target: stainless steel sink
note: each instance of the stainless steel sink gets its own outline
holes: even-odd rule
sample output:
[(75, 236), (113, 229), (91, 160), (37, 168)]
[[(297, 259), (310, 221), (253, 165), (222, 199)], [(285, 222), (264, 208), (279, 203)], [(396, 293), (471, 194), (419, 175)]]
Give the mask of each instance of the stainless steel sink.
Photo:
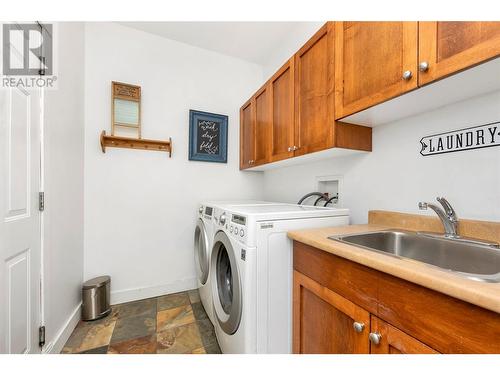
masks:
[(470, 279), (488, 282), (500, 282), (500, 249), (493, 244), (484, 244), (472, 240), (460, 239), (451, 239), (428, 234), (401, 230), (386, 230), (367, 233), (329, 237), (330, 239), (362, 247), (366, 249), (401, 258), (408, 258), (428, 264), (463, 276)]

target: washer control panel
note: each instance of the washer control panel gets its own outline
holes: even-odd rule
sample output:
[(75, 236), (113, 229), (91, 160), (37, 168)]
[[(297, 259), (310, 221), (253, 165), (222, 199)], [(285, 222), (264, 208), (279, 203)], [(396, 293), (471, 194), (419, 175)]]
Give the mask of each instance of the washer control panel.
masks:
[(218, 215), (215, 216), (215, 220), (219, 228), (224, 228), (229, 235), (235, 238), (240, 241), (245, 242), (247, 233), (247, 225), (246, 217), (221, 211)]
[(231, 217), (230, 227), (229, 230), (234, 236), (239, 238), (240, 240), (244, 241), (246, 234), (246, 217), (240, 215), (232, 214)]
[(204, 218), (207, 220), (211, 221), (213, 216), (213, 207), (200, 205), (200, 206), (198, 210), (199, 216), (200, 218)]

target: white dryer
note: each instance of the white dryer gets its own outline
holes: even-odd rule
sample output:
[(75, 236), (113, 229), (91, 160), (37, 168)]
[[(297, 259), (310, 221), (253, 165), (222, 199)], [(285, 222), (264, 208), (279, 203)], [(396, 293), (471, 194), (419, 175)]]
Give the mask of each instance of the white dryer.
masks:
[(210, 256), (213, 243), (214, 235), (213, 214), (214, 210), (213, 206), (202, 204), (198, 210), (198, 218), (195, 230), (194, 239), (194, 253), (195, 265), (197, 276), (197, 284), (201, 302), (211, 322), (214, 323), (213, 308), (210, 280), (209, 273), (210, 275)]
[(211, 281), (215, 332), (221, 349), (223, 353), (291, 353), (292, 345), (292, 293), (293, 255), (292, 242), (287, 236), (287, 231), (299, 229), (336, 226), (349, 224), (349, 210), (282, 204), (266, 205), (216, 207), (214, 211), (215, 234), (211, 256)]

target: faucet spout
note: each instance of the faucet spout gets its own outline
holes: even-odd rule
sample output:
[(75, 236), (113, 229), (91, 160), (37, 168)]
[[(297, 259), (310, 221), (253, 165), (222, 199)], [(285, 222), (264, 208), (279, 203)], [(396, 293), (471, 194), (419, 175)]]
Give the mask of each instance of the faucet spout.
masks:
[(456, 214), (453, 208), (445, 198), (438, 197), (437, 199), (439, 203), (443, 206), (444, 210), (437, 206), (431, 203), (423, 202), (419, 202), (419, 209), (422, 210), (432, 209), (437, 215), (441, 221), (443, 225), (445, 232), (445, 237), (458, 238), (457, 230), (458, 224), (458, 219)]

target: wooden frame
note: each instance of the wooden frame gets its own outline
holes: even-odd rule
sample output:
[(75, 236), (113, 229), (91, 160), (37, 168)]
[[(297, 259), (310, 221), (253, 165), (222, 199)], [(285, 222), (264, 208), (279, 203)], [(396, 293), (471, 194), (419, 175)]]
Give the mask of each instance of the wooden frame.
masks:
[(189, 160), (208, 162), (227, 163), (228, 133), (228, 115), (218, 114), (195, 110), (189, 110)]
[[(112, 81), (111, 92), (111, 101), (112, 109), (111, 114), (112, 118), (111, 123), (111, 135), (115, 137), (115, 127), (119, 127), (136, 129), (138, 134), (136, 138), (141, 139), (141, 88), (140, 86), (114, 81)], [(130, 101), (138, 103), (138, 125), (133, 125), (124, 123), (120, 123), (115, 121), (115, 99)]]

